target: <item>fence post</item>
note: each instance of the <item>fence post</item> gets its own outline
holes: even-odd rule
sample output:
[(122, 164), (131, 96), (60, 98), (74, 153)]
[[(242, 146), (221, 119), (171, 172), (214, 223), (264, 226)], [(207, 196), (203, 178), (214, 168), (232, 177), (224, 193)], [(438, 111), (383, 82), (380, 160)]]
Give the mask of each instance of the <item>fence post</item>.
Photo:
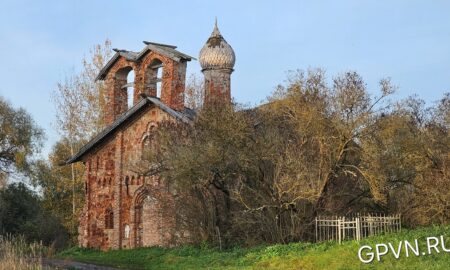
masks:
[(343, 223), (342, 234), (342, 238), (344, 241), (346, 236), (345, 227), (345, 223), (346, 219), (345, 216), (341, 219), (343, 219)]
[(337, 225), (338, 229), (338, 241), (340, 245), (341, 243), (341, 223), (342, 225), (341, 220), (341, 219), (339, 216), (338, 221), (338, 225), (337, 223), (338, 227)]
[(358, 216), (355, 220), (356, 224), (356, 240), (359, 241), (360, 241), (361, 235), (360, 228), (361, 230), (360, 226), (361, 228), (360, 223), (360, 219)]
[(318, 242), (318, 219), (316, 216), (315, 221), (315, 242)]

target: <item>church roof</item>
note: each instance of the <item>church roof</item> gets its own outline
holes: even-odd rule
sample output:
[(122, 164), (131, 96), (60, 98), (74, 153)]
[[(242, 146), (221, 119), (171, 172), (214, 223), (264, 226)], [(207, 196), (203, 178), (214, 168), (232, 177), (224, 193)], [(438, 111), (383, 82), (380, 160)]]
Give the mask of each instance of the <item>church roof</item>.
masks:
[(156, 52), (169, 58), (177, 62), (195, 60), (197, 60), (193, 57), (183, 53), (176, 50), (177, 47), (173, 45), (144, 41), (145, 46), (140, 52), (136, 52), (119, 49), (112, 49), (116, 52), (113, 56), (108, 62), (100, 71), (95, 80), (103, 80), (106, 76), (109, 70), (120, 57), (123, 57), (127, 60), (133, 62), (140, 62), (147, 52), (152, 51)]
[(110, 125), (108, 126), (101, 132), (81, 148), (78, 153), (73, 156), (66, 161), (66, 164), (74, 163), (75, 162), (80, 161), (83, 156), (87, 153), (94, 147), (98, 145), (102, 142), (111, 134), (121, 126), (129, 119), (134, 115), (141, 111), (144, 108), (152, 104), (158, 107), (181, 122), (188, 123), (192, 121), (196, 114), (194, 110), (186, 108), (182, 111), (176, 111), (161, 102), (159, 98), (153, 97), (145, 97), (131, 108), (123, 114)]

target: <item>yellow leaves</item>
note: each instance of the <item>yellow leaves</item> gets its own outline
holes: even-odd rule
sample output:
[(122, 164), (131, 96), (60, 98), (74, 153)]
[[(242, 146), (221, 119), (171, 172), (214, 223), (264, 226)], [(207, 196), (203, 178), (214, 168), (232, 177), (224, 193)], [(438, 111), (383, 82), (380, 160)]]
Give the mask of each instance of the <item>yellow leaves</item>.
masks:
[(89, 58), (82, 60), (83, 68), (81, 72), (71, 74), (58, 84), (52, 95), (52, 99), (56, 110), (56, 125), (60, 134), (76, 141), (89, 139), (98, 133), (103, 127), (103, 108), (105, 103), (104, 82), (95, 81), (96, 76), (105, 63), (106, 60), (110, 58), (111, 54), (111, 44), (108, 39), (103, 45), (98, 45), (91, 50)]
[(26, 153), (22, 151), (19, 151), (15, 153), (15, 162), (19, 168), (20, 167), (23, 166), (26, 162)]

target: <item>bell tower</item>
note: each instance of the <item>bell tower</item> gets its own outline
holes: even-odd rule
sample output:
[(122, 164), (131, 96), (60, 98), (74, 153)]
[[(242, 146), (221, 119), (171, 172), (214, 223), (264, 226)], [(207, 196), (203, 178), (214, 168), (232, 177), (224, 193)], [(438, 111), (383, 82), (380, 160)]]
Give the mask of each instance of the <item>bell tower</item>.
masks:
[(218, 28), (216, 18), (214, 29), (206, 43), (200, 51), (199, 60), (204, 76), (204, 85), (205, 89), (204, 98), (204, 106), (217, 101), (231, 103), (231, 75), (235, 62), (235, 54), (233, 49), (226, 41), (221, 34)]
[(187, 62), (191, 61), (192, 57), (176, 50), (176, 46), (166, 44), (144, 41), (145, 45), (144, 49), (139, 52), (115, 49), (115, 54), (101, 70), (96, 79), (105, 81), (105, 89), (106, 103), (104, 107), (104, 124), (109, 125), (116, 121), (119, 117), (138, 103), (145, 96), (149, 96), (159, 98), (162, 103), (175, 110), (180, 111), (184, 109), (184, 100), (185, 82)]

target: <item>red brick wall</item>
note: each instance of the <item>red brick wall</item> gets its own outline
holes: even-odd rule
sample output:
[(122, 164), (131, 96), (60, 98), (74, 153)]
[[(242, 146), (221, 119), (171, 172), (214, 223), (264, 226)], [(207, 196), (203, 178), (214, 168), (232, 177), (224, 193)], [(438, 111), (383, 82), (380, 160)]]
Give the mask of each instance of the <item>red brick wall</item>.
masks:
[[(111, 249), (135, 247), (141, 243), (145, 245), (159, 245), (166, 246), (171, 244), (175, 233), (175, 204), (166, 182), (156, 177), (141, 177), (134, 172), (133, 167), (141, 158), (142, 150), (142, 140), (150, 131), (150, 127), (157, 126), (159, 122), (170, 119), (175, 120), (158, 108), (151, 106), (141, 114), (110, 135), (110, 138), (88, 154), (82, 159), (86, 164), (85, 180), (86, 184), (86, 203), (80, 218), (79, 241), (81, 246), (104, 249)], [(126, 89), (121, 88), (127, 83), (127, 75), (132, 69), (135, 73), (134, 84), (133, 105), (140, 101), (142, 93), (156, 97), (155, 66), (162, 64), (161, 101), (175, 110), (182, 110), (184, 106), (184, 97), (186, 70), (186, 61), (179, 62), (160, 54), (150, 51), (138, 62), (129, 61), (120, 56), (108, 72), (105, 78), (106, 86), (106, 104), (104, 110), (105, 124), (110, 125), (122, 114), (128, 110), (128, 99)], [(107, 228), (107, 215), (111, 210), (113, 214), (113, 228)], [(143, 206), (146, 213), (141, 217), (142, 223), (137, 219), (138, 213)], [(128, 239), (125, 235), (125, 229), (128, 225), (131, 230)]]
[(184, 108), (184, 96), (186, 72), (186, 62), (177, 62), (163, 55), (151, 51), (139, 62), (135, 62), (129, 61), (121, 56), (110, 69), (105, 79), (106, 83), (106, 90), (105, 123), (108, 125), (112, 123), (123, 113), (128, 109), (127, 100), (127, 92), (121, 87), (127, 83), (127, 75), (133, 69), (135, 74), (134, 83), (134, 91), (133, 104), (136, 104), (140, 99), (140, 94), (145, 93), (152, 96), (156, 96), (156, 88), (149, 83), (154, 79), (154, 73), (151, 68), (157, 61), (162, 63), (161, 101), (170, 107), (176, 110), (180, 110)]
[(87, 185), (86, 202), (80, 223), (80, 232), (82, 237), (80, 244), (90, 247), (98, 247), (107, 246), (110, 240), (106, 237), (104, 232), (105, 224), (105, 219), (104, 215), (107, 208), (113, 205), (114, 201), (114, 184), (115, 178), (114, 155), (116, 150), (113, 144), (107, 144), (99, 151), (90, 157), (86, 163), (87, 165), (85, 176), (85, 180)]
[[(148, 109), (114, 134), (109, 140), (85, 157), (86, 168), (85, 180), (87, 184), (86, 204), (80, 220), (80, 246), (99, 248), (103, 250), (135, 247), (137, 235), (136, 214), (135, 207), (147, 202), (147, 210), (144, 216), (145, 220), (144, 233), (144, 244), (167, 246), (171, 243), (175, 226), (174, 205), (173, 198), (165, 182), (156, 177), (141, 177), (133, 172), (133, 167), (140, 158), (142, 151), (142, 141), (152, 126), (156, 126), (163, 120), (171, 119), (169, 115), (156, 107), (150, 105)], [(112, 208), (114, 215), (114, 229), (106, 229), (105, 214), (108, 208)], [(125, 225), (130, 226), (130, 237), (125, 238)]]

